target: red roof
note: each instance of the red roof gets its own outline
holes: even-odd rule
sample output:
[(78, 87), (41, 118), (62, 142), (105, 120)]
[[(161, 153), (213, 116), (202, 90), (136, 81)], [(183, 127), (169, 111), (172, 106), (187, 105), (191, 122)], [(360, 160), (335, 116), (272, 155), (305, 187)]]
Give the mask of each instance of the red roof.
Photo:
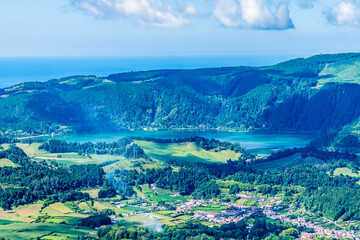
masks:
[(220, 213), (212, 213), (208, 215), (215, 216), (220, 215)]

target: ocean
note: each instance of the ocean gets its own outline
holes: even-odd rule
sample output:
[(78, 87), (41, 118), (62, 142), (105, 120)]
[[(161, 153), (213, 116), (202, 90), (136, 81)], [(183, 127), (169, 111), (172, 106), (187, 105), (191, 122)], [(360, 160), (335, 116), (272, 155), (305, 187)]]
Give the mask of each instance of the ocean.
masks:
[(42, 81), (74, 75), (95, 75), (101, 77), (105, 77), (110, 74), (133, 71), (138, 71), (162, 69), (188, 69), (212, 67), (247, 66), (266, 66), (271, 65), (300, 56), (289, 56), (285, 55), (273, 56), (261, 56), (195, 56), (173, 57), (51, 57), (47, 58), (43, 57), (29, 58), (0, 58), (0, 88), (8, 87), (22, 82), (37, 81)]

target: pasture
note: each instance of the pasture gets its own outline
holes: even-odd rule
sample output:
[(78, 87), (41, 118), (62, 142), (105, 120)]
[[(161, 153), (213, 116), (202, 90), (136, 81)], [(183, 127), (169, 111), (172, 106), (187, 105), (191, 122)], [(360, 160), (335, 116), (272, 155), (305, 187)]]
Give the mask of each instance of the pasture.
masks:
[[(37, 223), (13, 223), (15, 224), (2, 225), (0, 228), (1, 237), (2, 237), (8, 240), (13, 240), (34, 239), (38, 238), (43, 239), (77, 239), (81, 236), (88, 235), (93, 230), (85, 228), (80, 228), (62, 224), (53, 224), (47, 223), (49, 224)], [(52, 238), (57, 236), (55, 235), (63, 237), (61, 238)]]
[(229, 150), (216, 152), (208, 151), (200, 148), (193, 143), (165, 143), (167, 144), (160, 143), (156, 143), (148, 141), (135, 141), (135, 143), (144, 149), (145, 153), (153, 159), (164, 162), (172, 161), (172, 160), (180, 162), (193, 162), (216, 163), (226, 163), (228, 159), (237, 160), (241, 154)]
[(84, 156), (77, 153), (50, 153), (46, 151), (37, 149), (41, 143), (23, 144), (18, 142), (17, 146), (24, 150), (25, 153), (31, 158), (36, 161), (49, 161), (53, 160), (60, 164), (70, 165), (79, 164), (100, 164), (109, 161), (119, 160), (120, 164), (132, 166), (127, 163), (123, 163), (121, 162), (126, 161), (126, 159), (122, 157), (106, 154), (108, 155), (100, 155), (92, 154), (89, 156)]

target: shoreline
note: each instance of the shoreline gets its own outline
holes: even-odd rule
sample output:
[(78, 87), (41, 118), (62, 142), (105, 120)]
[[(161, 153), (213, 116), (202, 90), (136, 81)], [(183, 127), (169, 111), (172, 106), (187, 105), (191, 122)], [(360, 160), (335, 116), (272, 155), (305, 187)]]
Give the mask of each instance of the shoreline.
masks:
[[(159, 129), (136, 128), (132, 129), (121, 129), (114, 131), (103, 131), (105, 132), (99, 131), (79, 132), (75, 132), (64, 134), (56, 134), (53, 136), (67, 136), (71, 135), (102, 134), (107, 134), (124, 133), (128, 132), (131, 133), (136, 131), (141, 132), (149, 132), (176, 131), (180, 132), (184, 131), (185, 133), (186, 131), (193, 132), (191, 131), (198, 132), (207, 132), (230, 133), (237, 133), (260, 134), (287, 134), (291, 135), (295, 134), (306, 135), (312, 135), (317, 136), (319, 133), (311, 131), (285, 131), (263, 130), (253, 130), (249, 131), (243, 130), (228, 129), (210, 128), (165, 128)], [(51, 134), (44, 134), (40, 135), (21, 137), (16, 137), (16, 139), (21, 140), (36, 138), (47, 137), (51, 137)]]

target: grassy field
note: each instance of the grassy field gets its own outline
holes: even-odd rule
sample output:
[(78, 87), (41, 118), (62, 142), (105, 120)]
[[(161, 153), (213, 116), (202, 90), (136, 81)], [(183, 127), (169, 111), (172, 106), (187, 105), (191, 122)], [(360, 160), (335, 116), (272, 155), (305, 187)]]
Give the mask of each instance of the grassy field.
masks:
[(169, 211), (160, 211), (158, 212), (154, 212), (150, 214), (155, 217), (156, 217), (158, 221), (162, 224), (168, 225), (172, 225), (176, 224), (174, 222), (175, 218), (171, 216), (170, 217)]
[(105, 172), (113, 172), (117, 169), (123, 169), (128, 170), (133, 169), (133, 167), (134, 163), (130, 160), (123, 157), (116, 158), (121, 160), (110, 165), (108, 165), (104, 167), (103, 168)]
[(0, 225), (4, 225), (16, 223), (21, 223), (19, 221), (15, 221), (7, 220), (0, 219)]
[(0, 159), (0, 167), (17, 167), (19, 166), (13, 163), (13, 162), (8, 159), (2, 158), (4, 159)]
[(120, 222), (119, 225), (124, 226), (126, 227), (135, 226), (143, 227), (151, 224), (153, 220), (146, 216), (138, 215), (134, 215), (136, 216), (131, 216), (123, 218)]
[[(0, 228), (1, 237), (2, 237), (8, 240), (15, 240), (34, 239), (38, 238), (45, 239), (78, 239), (79, 236), (89, 235), (89, 233), (93, 230), (84, 228), (79, 228), (75, 229), (75, 227), (62, 224), (52, 224), (34, 223), (28, 224), (30, 223), (17, 223), (13, 224), (3, 225)], [(62, 238), (55, 238), (54, 231), (59, 236)]]
[(154, 190), (150, 189), (149, 185), (148, 184), (144, 184), (142, 185), (141, 186), (141, 192), (139, 189), (135, 188), (133, 189), (137, 192), (139, 196), (148, 198), (152, 201), (159, 202), (159, 201), (172, 202), (179, 201), (177, 200), (185, 201), (187, 198), (183, 196), (170, 196), (172, 195), (171, 191), (167, 190), (159, 189)]
[(1, 150), (0, 151), (7, 150), (9, 148), (9, 144), (0, 144), (0, 146), (1, 146), (5, 149)]
[(281, 171), (287, 168), (289, 168), (303, 164), (317, 164), (321, 165), (326, 163), (325, 162), (316, 158), (311, 157), (303, 158), (302, 159), (301, 154), (294, 154), (294, 155), (272, 161), (265, 162), (253, 165), (253, 168), (265, 171), (270, 171), (272, 172)]
[(338, 176), (342, 174), (342, 175), (347, 176), (356, 177), (360, 177), (360, 173), (358, 172), (356, 173), (352, 172), (352, 170), (348, 168), (336, 168), (334, 172), (334, 176)]
[(3, 211), (0, 207), (0, 219), (5, 220), (14, 221), (27, 222), (31, 222), (35, 220), (40, 214), (42, 203), (35, 203), (37, 204), (26, 205), (20, 206), (8, 211)]
[[(107, 161), (119, 160), (120, 164), (126, 165), (127, 167), (128, 163), (122, 163), (127, 161), (125, 158), (117, 156), (109, 155), (99, 155), (93, 154), (89, 156), (91, 157), (79, 155), (76, 153), (49, 153), (45, 151), (37, 149), (41, 143), (33, 143), (31, 144), (17, 144), (18, 147), (22, 148), (27, 155), (33, 159), (39, 161), (43, 160), (47, 161), (54, 160), (58, 163), (67, 165), (82, 164), (100, 164)], [(61, 155), (61, 157), (58, 156)], [(128, 165), (131, 166), (133, 165)]]
[(320, 79), (318, 85), (321, 86), (328, 82), (350, 83), (359, 83), (360, 69), (360, 62), (358, 58), (356, 59), (350, 59), (337, 62), (333, 63), (327, 64), (323, 71), (318, 75), (323, 76), (328, 76), (330, 77)]
[(166, 162), (173, 160), (181, 162), (193, 162), (220, 163), (224, 163), (230, 159), (237, 160), (240, 154), (234, 152), (229, 150), (224, 151), (216, 152), (207, 151), (198, 147), (193, 143), (173, 143), (167, 144), (155, 143), (147, 141), (135, 141), (138, 145), (144, 149), (145, 153), (153, 159)]
[(43, 215), (44, 214), (47, 214), (51, 216), (55, 216), (64, 215), (71, 213), (73, 213), (73, 211), (62, 203), (53, 203), (55, 204), (51, 204), (42, 210)]

